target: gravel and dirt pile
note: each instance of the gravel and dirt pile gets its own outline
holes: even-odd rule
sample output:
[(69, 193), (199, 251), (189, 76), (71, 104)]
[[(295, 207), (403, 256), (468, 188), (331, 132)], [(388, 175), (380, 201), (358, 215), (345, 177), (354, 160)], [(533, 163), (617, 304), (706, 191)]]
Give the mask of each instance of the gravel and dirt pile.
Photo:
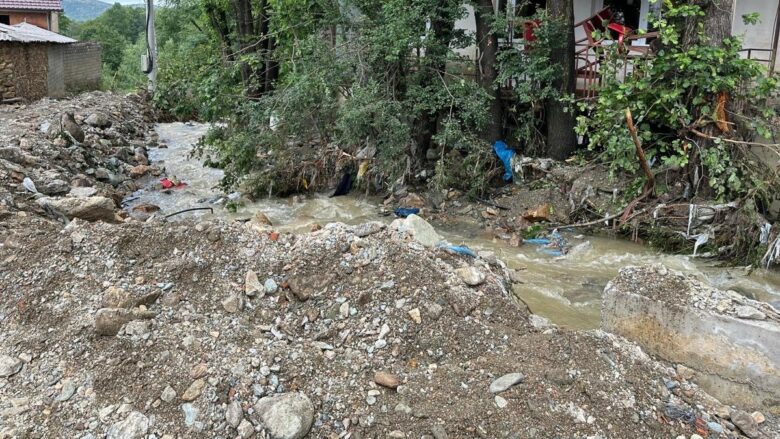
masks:
[(3, 234), (0, 253), (0, 438), (194, 438), (565, 438), (694, 437), (695, 432), (713, 437), (737, 437), (737, 427), (717, 415), (725, 410), (681, 376), (680, 370), (652, 361), (635, 346), (603, 332), (567, 332), (528, 314), (506, 291), (507, 270), (488, 253), (474, 259), (425, 246), (394, 226), (372, 223), (356, 226), (333, 224), (301, 236), (279, 234), (254, 224), (129, 222), (121, 225), (73, 221), (66, 227), (41, 217), (12, 215), (0, 224)]
[(153, 116), (144, 98), (138, 94), (120, 95), (104, 92), (90, 92), (65, 100), (43, 100), (27, 105), (0, 106), (0, 214), (0, 218), (17, 211), (26, 211), (59, 217), (114, 220), (115, 210), (126, 195), (137, 189), (134, 180), (148, 174), (160, 173), (148, 162), (147, 147), (157, 145), (156, 135), (152, 131)]

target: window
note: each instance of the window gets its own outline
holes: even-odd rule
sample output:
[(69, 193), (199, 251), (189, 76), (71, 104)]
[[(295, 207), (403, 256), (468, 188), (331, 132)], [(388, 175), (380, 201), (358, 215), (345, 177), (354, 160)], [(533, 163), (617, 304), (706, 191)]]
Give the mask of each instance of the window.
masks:
[(8, 15), (0, 15), (0, 24), (10, 25), (10, 16)]
[(633, 29), (637, 29), (641, 27), (640, 22), (640, 18), (642, 6), (642, 0), (604, 0), (603, 4), (606, 7), (610, 7), (615, 15), (616, 21)]

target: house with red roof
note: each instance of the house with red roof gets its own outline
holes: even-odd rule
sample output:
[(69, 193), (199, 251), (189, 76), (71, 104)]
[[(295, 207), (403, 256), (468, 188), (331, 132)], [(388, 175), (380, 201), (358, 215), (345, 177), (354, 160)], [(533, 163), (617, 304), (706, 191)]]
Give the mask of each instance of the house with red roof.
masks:
[(10, 25), (14, 25), (22, 23), (28, 23), (53, 32), (59, 32), (59, 13), (63, 11), (61, 0), (0, 0), (0, 24)]

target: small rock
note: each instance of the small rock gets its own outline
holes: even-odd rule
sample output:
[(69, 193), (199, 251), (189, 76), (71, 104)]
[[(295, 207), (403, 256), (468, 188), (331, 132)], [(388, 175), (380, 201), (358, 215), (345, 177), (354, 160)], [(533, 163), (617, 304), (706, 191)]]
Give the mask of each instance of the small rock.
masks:
[(411, 309), (408, 313), (410, 317), (416, 324), (420, 324), (422, 323), (420, 310), (417, 308)]
[(355, 235), (362, 238), (380, 232), (385, 226), (384, 224), (376, 221), (366, 223), (362, 224), (355, 227)]
[(97, 194), (97, 189), (93, 187), (81, 186), (74, 186), (76, 187), (71, 187), (68, 196), (73, 197), (82, 198), (86, 198), (91, 197)]
[(77, 387), (75, 383), (71, 380), (63, 380), (62, 387), (60, 393), (55, 399), (56, 401), (63, 402), (68, 400), (75, 394)]
[(393, 430), (395, 431), (391, 431), (388, 435), (389, 438), (397, 439), (401, 439), (406, 438), (406, 434), (403, 432), (399, 430)]
[(477, 286), (485, 282), (486, 277), (481, 271), (474, 267), (470, 266), (457, 269), (456, 272), (461, 279), (469, 286)]
[(392, 389), (396, 389), (402, 383), (399, 377), (393, 374), (386, 372), (380, 371), (375, 373), (374, 378), (375, 383), (381, 386), (386, 387)]
[(190, 371), (190, 378), (196, 380), (202, 378), (206, 376), (208, 372), (208, 366), (204, 363), (199, 363), (193, 367)]
[(695, 373), (695, 371), (694, 370), (683, 365), (680, 364), (676, 366), (676, 370), (678, 377), (682, 378), (686, 380), (690, 380), (694, 377)]
[(308, 397), (301, 393), (287, 393), (278, 395), (261, 398), (254, 407), (255, 411), (262, 421), (266, 429), (274, 439), (301, 439), (309, 433), (314, 421), (314, 408)]
[(730, 414), (730, 421), (741, 430), (744, 434), (750, 438), (755, 438), (760, 437), (761, 434), (758, 425), (751, 415), (741, 410), (733, 410)]
[(737, 306), (735, 312), (736, 310), (737, 317), (744, 319), (759, 320), (766, 320), (766, 314), (753, 307), (749, 306)]
[(498, 395), (495, 395), (495, 398), (494, 398), (496, 406), (501, 409), (506, 408), (508, 404), (508, 401), (504, 398)]
[(260, 282), (257, 275), (254, 271), (250, 270), (246, 272), (245, 280), (245, 284), (244, 291), (247, 296), (252, 297), (260, 292), (264, 293), (265, 291), (264, 287)]
[(431, 428), (431, 434), (433, 435), (434, 439), (449, 439), (448, 433), (446, 431), (445, 427), (441, 425), (436, 425)]
[(194, 381), (186, 390), (182, 395), (181, 398), (184, 401), (193, 401), (199, 397), (203, 391), (206, 385), (206, 381), (202, 378)]
[(752, 413), (751, 412), (751, 416), (756, 423), (756, 424), (760, 424), (764, 423), (766, 419), (762, 412), (758, 412), (760, 411), (756, 411)]
[(244, 305), (244, 301), (242, 297), (237, 294), (232, 294), (224, 299), (221, 303), (225, 311), (232, 314), (243, 310)]
[(149, 419), (140, 412), (134, 411), (129, 414), (123, 421), (113, 424), (107, 431), (106, 439), (142, 439), (146, 436), (149, 426)]
[(100, 128), (107, 127), (110, 123), (109, 119), (105, 114), (101, 113), (92, 113), (86, 118), (85, 123), (91, 126)]
[(254, 433), (254, 426), (248, 421), (245, 419), (240, 422), (240, 423), (237, 429), (239, 436), (243, 439), (247, 439), (251, 437)]
[(239, 401), (233, 400), (228, 404), (225, 417), (227, 422), (234, 428), (238, 428), (238, 427), (243, 419), (243, 410)]
[(98, 310), (95, 316), (95, 330), (98, 335), (109, 336), (113, 336), (117, 334), (123, 325), (133, 320), (140, 319), (150, 319), (156, 316), (155, 312), (130, 310), (121, 308), (103, 308)]
[(23, 362), (17, 358), (12, 357), (7, 355), (0, 355), (0, 378), (4, 378), (12, 376), (19, 372), (23, 366)]
[(503, 376), (493, 381), (490, 385), (490, 391), (493, 393), (499, 393), (504, 391), (524, 381), (524, 375), (521, 373), (511, 373)]
[(278, 285), (277, 284), (274, 280), (269, 278), (264, 283), (264, 288), (266, 293), (268, 294), (272, 294), (276, 293), (278, 289)]
[(169, 385), (163, 390), (163, 391), (161, 395), (161, 400), (162, 400), (169, 403), (173, 401), (177, 395), (176, 391)]

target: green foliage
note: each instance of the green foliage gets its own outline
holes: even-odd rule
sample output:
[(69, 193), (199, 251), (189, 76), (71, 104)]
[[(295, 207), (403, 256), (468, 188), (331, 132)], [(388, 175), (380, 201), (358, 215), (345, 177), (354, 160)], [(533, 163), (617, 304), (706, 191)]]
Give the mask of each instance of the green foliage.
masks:
[(103, 48), (103, 61), (106, 67), (115, 72), (121, 63), (126, 47), (135, 43), (145, 28), (144, 9), (135, 7), (125, 6), (116, 3), (97, 18), (80, 24), (75, 39), (100, 42)]
[[(625, 110), (630, 109), (634, 116), (640, 138), (648, 158), (655, 168), (674, 170), (701, 163), (710, 187), (722, 198), (744, 196), (754, 185), (755, 173), (754, 162), (747, 159), (744, 148), (727, 140), (741, 132), (769, 132), (765, 123), (774, 114), (767, 102), (776, 95), (778, 81), (765, 75), (765, 70), (755, 61), (744, 59), (740, 56), (741, 42), (739, 38), (728, 38), (721, 43), (708, 41), (705, 30), (699, 25), (696, 42), (686, 47), (682, 44), (684, 24), (691, 17), (703, 17), (703, 11), (697, 6), (666, 1), (662, 19), (656, 23), (663, 45), (653, 58), (633, 61), (633, 71), (624, 81), (620, 77), (628, 58), (616, 46), (605, 50), (600, 55), (606, 60), (602, 73), (604, 84), (596, 101), (582, 106), (583, 114), (578, 120), (578, 133), (589, 136), (590, 148), (603, 152), (602, 159), (609, 163), (613, 171), (639, 172), (639, 167), (634, 145), (626, 126)], [(715, 125), (728, 113), (729, 133), (721, 132)], [(704, 131), (714, 134), (701, 135)]]
[[(425, 154), (415, 142), (428, 131), (441, 155), (437, 175), (431, 184), (483, 190), (488, 181), (472, 176), (492, 167), (492, 153), (489, 146), (480, 141), (478, 134), (485, 124), (488, 95), (478, 84), (456, 73), (465, 63), (454, 51), (473, 43), (463, 32), (454, 30), (454, 22), (466, 14), (461, 1), (407, 0), (356, 0), (339, 6), (334, 0), (277, 0), (270, 25), (278, 37), (275, 58), (283, 61), (275, 91), (252, 100), (238, 100), (231, 108), (218, 111), (212, 116), (228, 116), (226, 127), (214, 130), (202, 151), (226, 171), (225, 186), (247, 185), (256, 193), (287, 193), (309, 187), (322, 188), (328, 177), (347, 164), (343, 160), (365, 148), (377, 151), (368, 172), (374, 184), (390, 184), (412, 177), (410, 164)], [(186, 74), (187, 66), (168, 72), (161, 61), (160, 88), (155, 99), (170, 108), (185, 100), (170, 97), (181, 87), (174, 87), (176, 75), (183, 74), (191, 81), (194, 76), (197, 90), (191, 92), (204, 107), (219, 106), (227, 93), (241, 94), (230, 87), (215, 90), (213, 95), (205, 92), (205, 77), (215, 77), (217, 71), (235, 73), (236, 63), (214, 68), (208, 75)], [(183, 50), (181, 58), (173, 57), (183, 64), (192, 60), (184, 55), (192, 50)], [(338, 31), (337, 41), (332, 40), (334, 28)], [(241, 57), (242, 62), (253, 62), (251, 57)], [(271, 118), (279, 122), (271, 129)]]
[(567, 32), (564, 22), (550, 18), (543, 10), (542, 12), (528, 19), (537, 21), (541, 24), (534, 31), (534, 41), (521, 41), (523, 46), (506, 48), (499, 53), (499, 83), (513, 80), (514, 86), (513, 92), (514, 106), (511, 111), (517, 125), (516, 136), (525, 147), (526, 151), (531, 154), (544, 152), (546, 140), (542, 130), (544, 120), (541, 116), (545, 102), (552, 100), (570, 100), (571, 96), (565, 96), (553, 84), (562, 77), (563, 72), (560, 65), (550, 61), (554, 52), (565, 50), (565, 36)]

